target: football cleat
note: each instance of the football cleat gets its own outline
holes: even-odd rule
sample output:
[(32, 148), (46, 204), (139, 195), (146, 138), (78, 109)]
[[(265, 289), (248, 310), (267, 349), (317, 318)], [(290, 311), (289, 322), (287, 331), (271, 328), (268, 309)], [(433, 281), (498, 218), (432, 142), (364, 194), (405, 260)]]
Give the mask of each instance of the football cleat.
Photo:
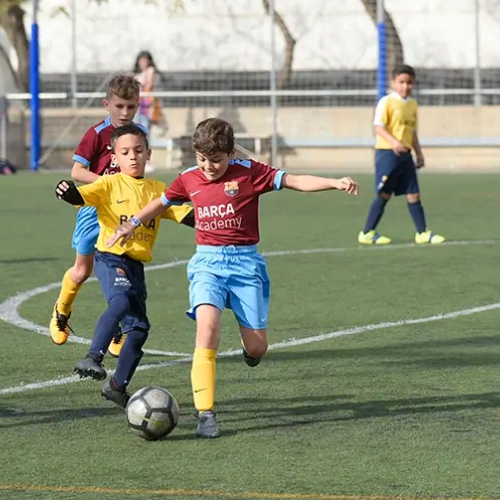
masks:
[(246, 364), (250, 367), (255, 367), (259, 365), (261, 361), (261, 357), (256, 358), (249, 355), (247, 351), (243, 347), (243, 357)]
[(126, 390), (121, 388), (117, 386), (113, 378), (114, 377), (108, 377), (103, 383), (101, 393), (104, 398), (114, 403), (118, 406), (125, 408), (131, 396)]
[(207, 411), (199, 412), (198, 419), (197, 431), (196, 433), (198, 437), (203, 438), (218, 438), (220, 435), (218, 428), (214, 411), (211, 410)]
[(429, 230), (426, 231), (421, 233), (416, 233), (415, 238), (415, 243), (418, 244), (440, 244), (442, 243), (446, 240), (443, 236), (436, 234)]
[(118, 331), (116, 334), (113, 338), (110, 345), (109, 344), (108, 350), (107, 352), (113, 357), (118, 358), (120, 354), (122, 348), (124, 344), (126, 339), (124, 334), (122, 332), (120, 327)]
[(57, 311), (57, 304), (56, 302), (50, 323), (49, 327), (50, 335), (53, 342), (57, 345), (62, 345), (66, 343), (69, 337), (70, 332), (74, 333), (68, 323), (71, 314), (70, 312), (67, 316), (62, 314)]
[(391, 243), (391, 239), (385, 236), (381, 235), (374, 230), (372, 230), (367, 233), (360, 232), (358, 236), (358, 243), (365, 245), (387, 245)]
[(82, 378), (91, 378), (95, 380), (104, 380), (108, 374), (102, 365), (102, 361), (88, 354), (84, 359), (75, 366), (74, 371), (76, 373)]

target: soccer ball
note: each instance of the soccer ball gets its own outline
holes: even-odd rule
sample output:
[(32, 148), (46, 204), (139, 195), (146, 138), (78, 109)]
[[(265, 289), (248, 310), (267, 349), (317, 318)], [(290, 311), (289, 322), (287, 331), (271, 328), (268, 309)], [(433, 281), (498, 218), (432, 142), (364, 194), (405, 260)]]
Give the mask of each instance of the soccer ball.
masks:
[(126, 407), (126, 416), (129, 427), (133, 433), (147, 440), (157, 440), (171, 433), (178, 423), (179, 415), (179, 407), (177, 402), (171, 393), (165, 389), (160, 387), (151, 386), (140, 389), (132, 395)]

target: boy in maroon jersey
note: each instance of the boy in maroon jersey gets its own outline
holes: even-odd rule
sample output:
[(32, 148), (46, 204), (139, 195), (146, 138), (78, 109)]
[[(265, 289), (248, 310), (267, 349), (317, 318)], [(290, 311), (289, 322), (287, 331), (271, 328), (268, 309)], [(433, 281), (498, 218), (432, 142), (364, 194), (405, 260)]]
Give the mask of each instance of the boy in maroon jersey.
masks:
[(117, 228), (107, 245), (111, 246), (119, 240), (127, 241), (139, 225), (162, 213), (168, 207), (190, 201), (194, 204), (197, 251), (188, 264), (190, 308), (186, 313), (197, 322), (196, 340), (191, 375), (194, 403), (199, 419), (196, 435), (203, 438), (214, 438), (219, 436), (214, 410), (215, 388), (215, 360), (221, 334), (221, 314), (225, 307), (232, 309), (239, 324), (245, 361), (250, 366), (257, 366), (268, 348), (267, 327), (270, 287), (265, 259), (256, 251), (259, 240), (258, 205), (259, 196), (265, 193), (286, 188), (299, 191), (312, 192), (337, 189), (354, 195), (358, 194), (358, 184), (350, 178), (335, 179), (306, 175), (292, 175), (253, 160), (231, 159), (234, 153), (234, 133), (230, 124), (218, 118), (210, 118), (199, 123), (191, 140), (197, 159), (197, 166), (188, 169), (177, 178), (161, 197), (151, 202), (128, 222)]
[[(117, 75), (111, 79), (107, 87), (106, 94), (103, 104), (108, 113), (108, 117), (89, 129), (84, 135), (77, 148), (73, 157), (72, 180), (86, 184), (90, 184), (103, 175), (114, 174), (120, 172), (119, 166), (111, 160), (111, 138), (115, 128), (131, 123), (139, 105), (140, 86), (133, 76), (125, 75)], [(75, 230), (73, 235), (72, 246), (76, 251), (75, 263), (64, 275), (59, 296), (55, 305), (50, 324), (50, 334), (53, 342), (59, 346), (67, 342), (70, 330), (68, 323), (71, 313), (73, 303), (83, 284), (92, 273), (95, 247), (100, 228), (95, 207), (82, 207), (78, 212)], [(117, 356), (123, 343), (121, 334), (117, 331), (117, 336), (110, 347), (110, 352)]]

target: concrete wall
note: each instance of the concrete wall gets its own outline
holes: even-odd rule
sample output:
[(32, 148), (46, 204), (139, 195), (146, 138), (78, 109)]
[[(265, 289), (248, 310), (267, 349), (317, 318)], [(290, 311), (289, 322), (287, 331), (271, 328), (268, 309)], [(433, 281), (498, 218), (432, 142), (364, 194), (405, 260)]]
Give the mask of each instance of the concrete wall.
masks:
[[(371, 171), (373, 153), (371, 147), (373, 140), (371, 123), (373, 110), (367, 107), (351, 108), (280, 108), (278, 117), (280, 137), (287, 141), (305, 142), (304, 147), (280, 149), (279, 167), (292, 169), (327, 169), (343, 171)], [(163, 110), (167, 120), (166, 133), (160, 129), (153, 128), (153, 141), (189, 136), (199, 121), (210, 116), (219, 116), (229, 120), (248, 149), (253, 147), (252, 137), (259, 137), (263, 139), (262, 157), (268, 161), (269, 137), (272, 129), (271, 114), (269, 108), (242, 108), (229, 110), (202, 108), (170, 108)], [(428, 139), (489, 138), (500, 140), (500, 107), (421, 107), (420, 112), (420, 136), (423, 143)], [(429, 168), (436, 171), (494, 171), (500, 168), (500, 147), (435, 147), (427, 146), (424, 150)], [(61, 142), (62, 146), (48, 158), (47, 167), (68, 167), (71, 163), (72, 150), (87, 128), (104, 116), (103, 111), (91, 109), (79, 112), (79, 120)], [(67, 125), (73, 110), (65, 109), (45, 109), (43, 119), (45, 144), (56, 140)], [(338, 141), (365, 143), (365, 147), (306, 147), (307, 143), (312, 143)], [(154, 150), (153, 157), (154, 163), (161, 167), (165, 164), (165, 152), (163, 148)], [(174, 166), (180, 167), (180, 155), (176, 154)], [(192, 161), (188, 154), (184, 159), (184, 166)]]

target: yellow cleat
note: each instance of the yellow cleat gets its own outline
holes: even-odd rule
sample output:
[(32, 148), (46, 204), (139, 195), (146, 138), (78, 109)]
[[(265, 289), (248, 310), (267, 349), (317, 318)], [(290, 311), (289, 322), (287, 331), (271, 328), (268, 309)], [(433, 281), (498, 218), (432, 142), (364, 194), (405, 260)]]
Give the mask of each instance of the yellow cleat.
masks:
[(54, 307), (53, 315), (52, 316), (49, 327), (51, 339), (57, 345), (62, 345), (66, 343), (68, 339), (71, 329), (69, 326), (68, 321), (71, 315), (70, 312), (67, 316), (62, 314), (57, 311), (57, 302)]
[(391, 239), (385, 236), (379, 234), (374, 230), (372, 230), (367, 233), (360, 232), (358, 236), (358, 243), (365, 245), (387, 245), (391, 243)]
[(427, 231), (420, 233), (416, 233), (415, 238), (415, 243), (418, 244), (440, 244), (444, 242), (445, 240), (446, 239), (442, 236), (437, 234), (432, 233), (432, 231), (428, 230)]
[(125, 336), (122, 332), (120, 328), (118, 332), (115, 336), (114, 336), (111, 343), (108, 348), (108, 353), (112, 356), (116, 358), (118, 358), (120, 354), (122, 348), (125, 342)]

